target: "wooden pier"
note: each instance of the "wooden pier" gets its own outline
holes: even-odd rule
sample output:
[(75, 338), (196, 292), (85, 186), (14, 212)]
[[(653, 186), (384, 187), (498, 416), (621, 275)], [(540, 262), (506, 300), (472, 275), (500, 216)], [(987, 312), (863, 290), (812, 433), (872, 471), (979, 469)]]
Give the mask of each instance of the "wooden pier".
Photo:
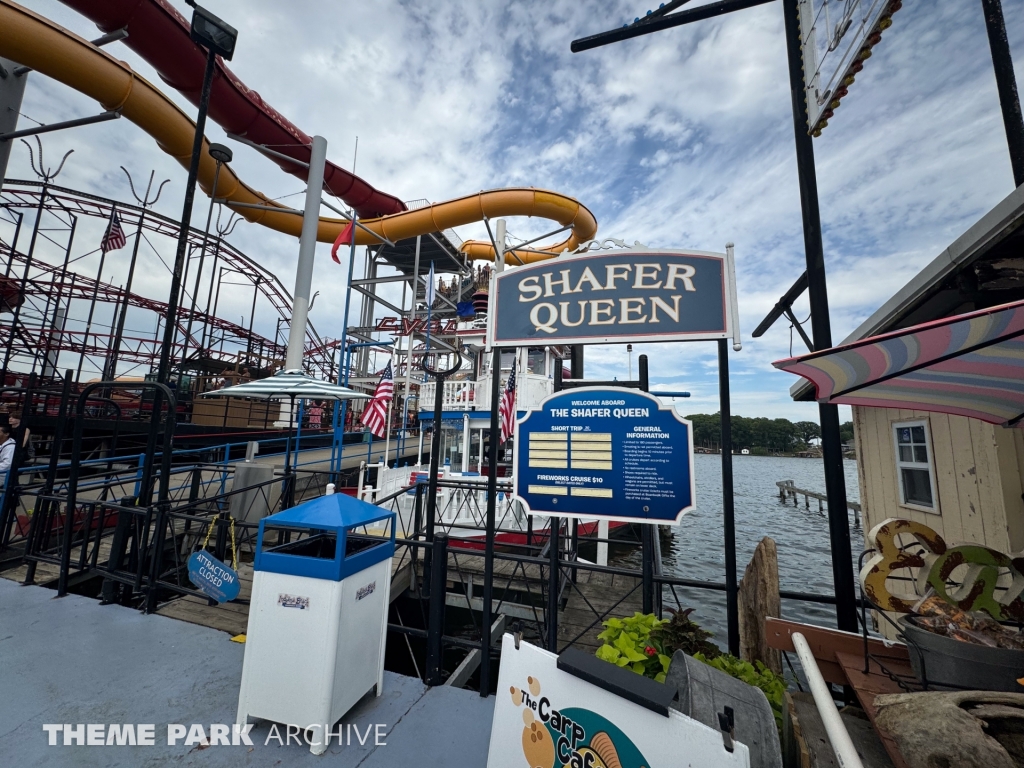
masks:
[[(784, 505), (790, 498), (796, 507), (798, 504), (798, 496), (804, 496), (805, 508), (810, 509), (810, 499), (817, 500), (819, 513), (824, 511), (824, 505), (828, 500), (825, 494), (797, 488), (792, 480), (783, 480), (775, 483), (779, 489), (779, 497)], [(861, 517), (861, 503), (848, 501), (847, 506), (854, 516), (854, 524), (859, 526)]]

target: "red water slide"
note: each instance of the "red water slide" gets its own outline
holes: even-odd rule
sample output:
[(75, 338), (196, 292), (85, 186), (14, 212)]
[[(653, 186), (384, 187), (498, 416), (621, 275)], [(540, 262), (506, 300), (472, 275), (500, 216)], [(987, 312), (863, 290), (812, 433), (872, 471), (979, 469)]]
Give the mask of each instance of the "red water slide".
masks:
[[(180, 92), (194, 104), (198, 105), (206, 58), (205, 51), (190, 39), (188, 21), (165, 0), (61, 0), (67, 5), (91, 20), (105, 33), (126, 27), (129, 36), (123, 42), (152, 66), (166, 83)], [(218, 56), (208, 115), (227, 132), (244, 136), (255, 143), (271, 146), (277, 151), (304, 162), (310, 159), (311, 138), (283, 116), (237, 78)], [(361, 218), (371, 218), (407, 210), (400, 199), (375, 189), (364, 180), (328, 161), (325, 172), (325, 183), (328, 190), (354, 208)], [(272, 158), (285, 171), (305, 181), (307, 169), (282, 159)]]

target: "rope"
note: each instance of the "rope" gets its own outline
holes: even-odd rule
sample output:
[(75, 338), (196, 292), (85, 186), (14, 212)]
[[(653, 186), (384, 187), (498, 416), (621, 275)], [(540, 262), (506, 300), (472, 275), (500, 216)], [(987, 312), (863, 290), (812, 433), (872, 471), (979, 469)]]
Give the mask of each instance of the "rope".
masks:
[[(232, 556), (232, 567), (237, 571), (239, 565), (238, 561), (236, 541), (235, 530), (235, 522), (233, 517), (229, 517), (230, 523), (229, 528), (231, 540)], [(211, 520), (201, 550), (206, 550), (215, 524), (216, 520)]]

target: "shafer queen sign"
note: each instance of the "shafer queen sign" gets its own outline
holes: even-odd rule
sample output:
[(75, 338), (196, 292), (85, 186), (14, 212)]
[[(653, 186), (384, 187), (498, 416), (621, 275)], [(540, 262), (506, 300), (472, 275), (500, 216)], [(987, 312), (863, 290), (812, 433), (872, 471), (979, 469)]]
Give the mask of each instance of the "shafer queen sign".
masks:
[(635, 248), (616, 251), (570, 255), (505, 271), (495, 276), (492, 305), (495, 309), (490, 334), (493, 345), (501, 347), (540, 344), (579, 344), (627, 342), (688, 341), (733, 338), (736, 346), (739, 342), (732, 249), (725, 254), (691, 251), (665, 251)]
[(514, 494), (526, 507), (529, 514), (594, 518), (665, 524), (675, 523), (696, 504), (692, 454), (692, 425), (671, 406), (661, 403), (655, 396), (632, 389), (608, 387), (585, 387), (552, 394), (517, 423), (513, 474)]

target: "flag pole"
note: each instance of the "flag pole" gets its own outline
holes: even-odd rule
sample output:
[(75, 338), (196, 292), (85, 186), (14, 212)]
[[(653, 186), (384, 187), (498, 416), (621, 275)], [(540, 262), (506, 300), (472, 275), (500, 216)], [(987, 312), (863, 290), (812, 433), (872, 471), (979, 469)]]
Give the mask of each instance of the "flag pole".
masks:
[(95, 305), (97, 300), (99, 285), (102, 279), (102, 275), (106, 254), (109, 250), (110, 240), (117, 214), (116, 205), (112, 211), (111, 217), (101, 243), (101, 256), (96, 280), (90, 305), (83, 343), (83, 351), (78, 363), (75, 380), (80, 381), (85, 354), (88, 344), (94, 317)]
[(435, 278), (434, 263), (431, 261), (431, 265), (426, 288), (425, 295), (427, 306), (427, 318), (426, 333), (425, 354), (429, 351), (430, 345), (430, 333), (432, 310), (432, 306), (435, 296), (434, 282)]
[[(384, 455), (384, 467), (388, 468), (390, 441), (391, 424), (392, 412), (392, 407), (394, 403), (395, 395), (394, 386), (392, 390), (392, 395), (389, 399), (386, 420), (386, 433)], [(394, 366), (395, 358), (393, 353), (390, 364), (392, 371), (392, 383), (394, 380)], [(382, 483), (378, 482), (378, 487), (383, 487)], [(397, 464), (397, 455), (396, 457), (396, 466)]]
[[(347, 336), (356, 244), (356, 225), (358, 218), (356, 211), (353, 207), (350, 219), (351, 233), (349, 267), (343, 318), (343, 325), (340, 342), (341, 358), (341, 364), (339, 368), (339, 384), (344, 376), (344, 386), (348, 385), (351, 362), (351, 355), (347, 349), (348, 342)], [(331, 468), (335, 471), (341, 471), (344, 455), (344, 437), (348, 406), (348, 400), (343, 400), (339, 409), (335, 407), (335, 435), (333, 439), (337, 440), (337, 431), (340, 423), (341, 437), (336, 466)], [(336, 242), (332, 255), (336, 262), (340, 262), (336, 257), (335, 252), (340, 243)]]

